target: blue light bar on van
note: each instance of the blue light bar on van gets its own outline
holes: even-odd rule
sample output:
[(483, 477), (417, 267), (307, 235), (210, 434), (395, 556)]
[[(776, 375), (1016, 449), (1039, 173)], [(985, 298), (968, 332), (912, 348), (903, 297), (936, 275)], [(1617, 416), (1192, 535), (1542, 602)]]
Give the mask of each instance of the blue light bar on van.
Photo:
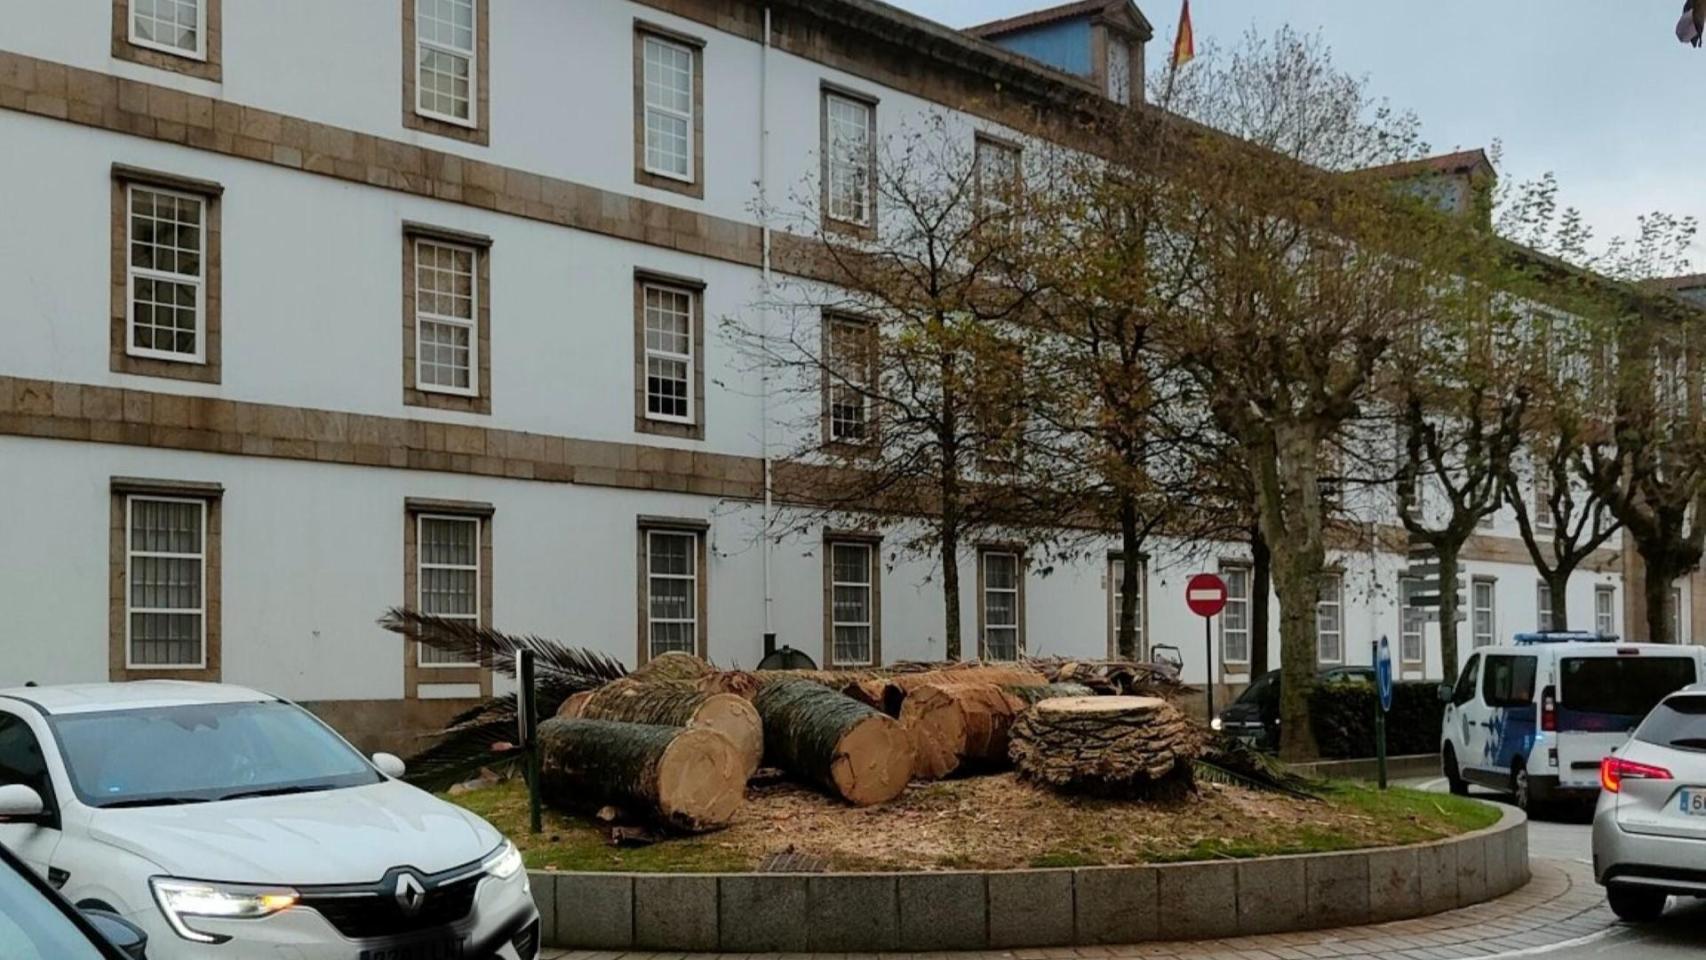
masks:
[(1618, 636), (1582, 631), (1547, 632), (1519, 633), (1514, 635), (1514, 644), (1521, 645), (1560, 643), (1614, 643), (1619, 640)]

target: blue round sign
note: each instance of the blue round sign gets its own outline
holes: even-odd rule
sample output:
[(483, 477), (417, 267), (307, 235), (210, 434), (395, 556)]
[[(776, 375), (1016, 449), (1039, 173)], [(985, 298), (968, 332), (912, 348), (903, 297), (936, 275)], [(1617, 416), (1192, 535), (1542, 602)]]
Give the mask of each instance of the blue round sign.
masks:
[(1377, 688), (1382, 712), (1390, 712), (1393, 695), (1393, 676), (1390, 646), (1388, 638), (1383, 635), (1377, 643), (1375, 662)]

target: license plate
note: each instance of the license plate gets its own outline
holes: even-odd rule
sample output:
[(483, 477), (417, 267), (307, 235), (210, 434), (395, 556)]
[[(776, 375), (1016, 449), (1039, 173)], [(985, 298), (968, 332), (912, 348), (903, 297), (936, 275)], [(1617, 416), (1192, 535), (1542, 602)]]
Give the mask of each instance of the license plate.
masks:
[(359, 960), (462, 960), (465, 956), (465, 941), (459, 938), (422, 941), (365, 949), (359, 954)]
[(1681, 801), (1680, 806), (1683, 813), (1689, 815), (1706, 817), (1706, 792), (1698, 790), (1682, 790), (1680, 796)]

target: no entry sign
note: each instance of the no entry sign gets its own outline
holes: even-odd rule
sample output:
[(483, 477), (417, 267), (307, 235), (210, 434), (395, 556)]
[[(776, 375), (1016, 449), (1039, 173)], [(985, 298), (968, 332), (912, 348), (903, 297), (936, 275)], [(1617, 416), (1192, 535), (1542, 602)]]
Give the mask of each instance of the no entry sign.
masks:
[(1193, 576), (1187, 583), (1187, 603), (1191, 611), (1202, 617), (1209, 618), (1218, 615), (1226, 606), (1228, 594), (1226, 584), (1219, 576), (1209, 573), (1201, 573)]

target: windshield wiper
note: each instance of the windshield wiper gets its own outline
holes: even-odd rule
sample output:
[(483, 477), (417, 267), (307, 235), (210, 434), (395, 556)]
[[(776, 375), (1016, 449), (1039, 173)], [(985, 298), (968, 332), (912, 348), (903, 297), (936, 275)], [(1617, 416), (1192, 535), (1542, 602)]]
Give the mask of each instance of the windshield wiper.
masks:
[(291, 785), (240, 791), (221, 795), (217, 799), (221, 801), (249, 798), (278, 796), (318, 792), (333, 789), (330, 785)]
[(1669, 743), (1669, 746), (1682, 749), (1695, 750), (1706, 750), (1706, 738), (1692, 737), (1694, 738), (1684, 738), (1673, 740)]
[(102, 809), (112, 809), (205, 803), (210, 798), (200, 797), (174, 796), (164, 797), (149, 797), (120, 800), (98, 805)]

